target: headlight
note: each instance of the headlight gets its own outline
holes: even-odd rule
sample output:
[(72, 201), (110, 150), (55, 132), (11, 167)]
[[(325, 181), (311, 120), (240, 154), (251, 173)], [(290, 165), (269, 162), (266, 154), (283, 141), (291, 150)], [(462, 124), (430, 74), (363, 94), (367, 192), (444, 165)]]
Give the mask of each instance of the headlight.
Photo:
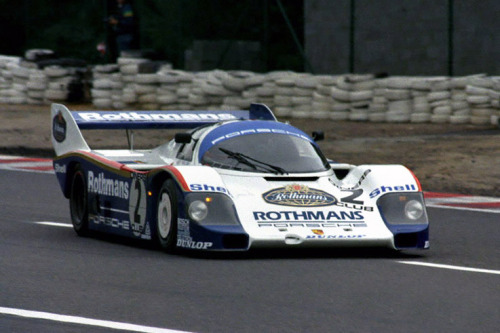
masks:
[(426, 212), (422, 193), (409, 192), (407, 193), (389, 193), (384, 195), (378, 199), (377, 204), (380, 210), (380, 212), (385, 222), (390, 225), (418, 225), (428, 224), (428, 220)]
[(185, 214), (193, 221), (198, 223), (201, 225), (239, 225), (239, 220), (233, 203), (231, 199), (228, 195), (222, 193), (206, 192), (192, 192), (186, 195), (186, 210)]
[(411, 220), (418, 220), (424, 213), (424, 209), (423, 205), (420, 201), (414, 200), (410, 200), (405, 204), (404, 211), (407, 218)]
[(204, 201), (197, 200), (192, 202), (189, 206), (188, 211), (189, 217), (195, 221), (199, 222), (206, 218), (208, 214), (208, 208)]

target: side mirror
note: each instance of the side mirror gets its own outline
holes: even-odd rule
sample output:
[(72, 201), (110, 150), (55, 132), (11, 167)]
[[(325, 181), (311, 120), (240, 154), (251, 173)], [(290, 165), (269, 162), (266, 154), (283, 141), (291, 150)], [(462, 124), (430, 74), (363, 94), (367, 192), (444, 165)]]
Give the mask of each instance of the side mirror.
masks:
[(324, 137), (324, 132), (322, 131), (313, 131), (312, 133), (312, 137), (315, 142), (324, 140), (325, 136)]
[(190, 133), (176, 133), (174, 139), (176, 143), (182, 143), (187, 144), (191, 142), (192, 138), (192, 137)]

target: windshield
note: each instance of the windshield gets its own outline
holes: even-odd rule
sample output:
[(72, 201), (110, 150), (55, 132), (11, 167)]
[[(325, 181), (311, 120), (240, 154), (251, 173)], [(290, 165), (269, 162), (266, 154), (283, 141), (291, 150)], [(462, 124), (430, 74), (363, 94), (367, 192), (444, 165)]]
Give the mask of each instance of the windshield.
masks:
[(299, 137), (288, 135), (273, 133), (256, 134), (239, 136), (219, 142), (206, 151), (201, 160), (202, 164), (223, 168), (237, 170), (257, 172), (267, 172), (283, 174), (286, 173), (298, 173), (317, 172), (327, 170), (329, 166), (326, 160), (317, 147), (310, 142)]

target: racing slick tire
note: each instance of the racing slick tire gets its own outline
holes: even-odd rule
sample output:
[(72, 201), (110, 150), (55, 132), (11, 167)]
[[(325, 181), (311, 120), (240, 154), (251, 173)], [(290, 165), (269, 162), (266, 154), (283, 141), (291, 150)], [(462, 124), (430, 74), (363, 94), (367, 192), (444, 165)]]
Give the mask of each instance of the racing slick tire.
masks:
[(70, 196), (70, 213), (73, 226), (76, 233), (80, 236), (89, 236), (88, 221), (88, 207), (87, 188), (84, 173), (80, 166), (77, 166), (73, 174), (71, 183)]
[(177, 203), (176, 192), (174, 183), (170, 178), (163, 183), (158, 195), (157, 206), (156, 213), (157, 211), (157, 221), (155, 233), (157, 243), (161, 249), (167, 252), (173, 252), (176, 246), (177, 234), (177, 210), (176, 212)]

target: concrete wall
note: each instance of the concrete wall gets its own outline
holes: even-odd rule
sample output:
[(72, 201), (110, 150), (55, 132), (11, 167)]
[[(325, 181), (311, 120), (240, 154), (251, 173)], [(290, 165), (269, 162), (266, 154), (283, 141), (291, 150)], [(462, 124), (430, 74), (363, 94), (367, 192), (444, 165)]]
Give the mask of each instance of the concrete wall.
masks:
[[(305, 45), (306, 53), (316, 73), (334, 74), (347, 73), (350, 69), (350, 57), (353, 56), (354, 73), (373, 73), (386, 72), (391, 75), (448, 75), (450, 70), (448, 50), (449, 10), (449, 1), (453, 1), (453, 61), (452, 65), (453, 75), (465, 75), (477, 73), (500, 75), (500, 1), (495, 0), (304, 0), (305, 26)], [(350, 51), (350, 16), (352, 3), (355, 3), (354, 38), (354, 55)]]

